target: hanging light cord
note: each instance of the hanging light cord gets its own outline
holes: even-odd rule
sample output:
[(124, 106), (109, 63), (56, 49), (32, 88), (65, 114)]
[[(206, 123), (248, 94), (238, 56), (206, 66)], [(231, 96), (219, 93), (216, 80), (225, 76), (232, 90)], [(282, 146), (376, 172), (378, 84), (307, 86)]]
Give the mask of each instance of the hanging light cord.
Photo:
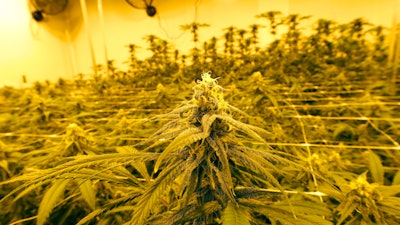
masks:
[[(162, 20), (159, 14), (160, 13), (157, 13), (157, 17), (159, 26), (161, 30), (162, 30), (168, 39), (173, 40), (179, 39), (181, 37), (188, 31), (186, 30), (182, 31), (179, 35), (173, 36), (169, 34), (169, 33), (162, 23)], [(195, 0), (194, 3), (194, 15), (193, 22), (197, 22), (198, 18), (198, 10), (200, 3), (201, 0)]]

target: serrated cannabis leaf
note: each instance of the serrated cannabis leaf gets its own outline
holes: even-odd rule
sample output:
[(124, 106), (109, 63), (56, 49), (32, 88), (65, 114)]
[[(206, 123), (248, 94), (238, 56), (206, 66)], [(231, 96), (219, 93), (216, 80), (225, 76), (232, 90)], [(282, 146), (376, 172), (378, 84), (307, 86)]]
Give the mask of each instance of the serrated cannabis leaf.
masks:
[(400, 185), (400, 171), (397, 171), (395, 174), (394, 179), (393, 177), (392, 185)]
[(382, 163), (379, 156), (372, 151), (370, 150), (368, 153), (369, 158), (368, 163), (369, 161), (369, 170), (372, 176), (374, 182), (384, 185), (384, 171)]
[(182, 132), (166, 147), (157, 160), (154, 167), (154, 172), (157, 172), (160, 166), (163, 161), (168, 155), (181, 149), (200, 140), (204, 139), (205, 136), (200, 128), (196, 127), (194, 127), (186, 130)]
[(37, 218), (37, 225), (41, 225), (45, 224), (46, 220), (47, 220), (51, 212), (60, 200), (64, 194), (65, 189), (67, 185), (71, 180), (69, 179), (58, 179), (60, 180), (55, 180), (55, 181), (47, 191), (43, 197), (39, 206)]
[(244, 209), (241, 209), (239, 205), (234, 204), (230, 202), (229, 202), (224, 210), (223, 209), (222, 216), (222, 225), (250, 225), (250, 223), (246, 216), (245, 212), (244, 214)]
[(93, 186), (92, 181), (90, 180), (77, 179), (79, 186), (80, 191), (83, 197), (92, 210), (95, 210), (96, 208), (96, 191)]
[(181, 161), (176, 163), (161, 171), (160, 175), (153, 182), (149, 183), (149, 187), (145, 191), (142, 196), (139, 197), (129, 224), (134, 225), (140, 225), (145, 224), (147, 218), (151, 212), (151, 211), (157, 204), (161, 195), (166, 191), (166, 187), (175, 179), (179, 176), (185, 167), (183, 162)]

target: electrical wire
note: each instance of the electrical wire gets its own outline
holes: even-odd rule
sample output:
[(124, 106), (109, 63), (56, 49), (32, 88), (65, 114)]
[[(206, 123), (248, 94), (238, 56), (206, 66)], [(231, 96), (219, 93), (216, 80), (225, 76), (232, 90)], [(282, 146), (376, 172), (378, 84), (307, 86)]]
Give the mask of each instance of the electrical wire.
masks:
[[(161, 16), (160, 18), (160, 13), (157, 13), (157, 18), (159, 27), (163, 32), (168, 39), (171, 40), (175, 40), (180, 39), (186, 32), (187, 34), (187, 30), (184, 30), (179, 34), (175, 36), (170, 35), (169, 33), (162, 23)], [(195, 0), (194, 3), (194, 15), (193, 22), (197, 22), (198, 20), (198, 9), (200, 4), (200, 0)]]
[(323, 116), (305, 115), (297, 115), (293, 116), (285, 116), (283, 117), (290, 118), (299, 118), (303, 119), (320, 120), (337, 120), (364, 121), (370, 121), (368, 120), (375, 121), (383, 121), (400, 122), (400, 118), (379, 117), (365, 117), (359, 116), (361, 117), (349, 116)]

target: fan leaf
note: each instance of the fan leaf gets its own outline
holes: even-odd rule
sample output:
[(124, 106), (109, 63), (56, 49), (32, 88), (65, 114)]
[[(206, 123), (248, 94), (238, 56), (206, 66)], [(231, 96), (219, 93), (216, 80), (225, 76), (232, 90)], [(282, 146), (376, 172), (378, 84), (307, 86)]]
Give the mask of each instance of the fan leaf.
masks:
[(228, 116), (224, 115), (216, 115), (216, 117), (226, 122), (236, 128), (236, 129), (241, 131), (250, 137), (254, 139), (263, 143), (265, 143), (265, 140), (256, 132), (252, 129), (252, 126), (250, 126), (244, 123), (234, 119)]
[(186, 163), (182, 161), (179, 161), (163, 169), (162, 171), (155, 181), (153, 181), (143, 194), (139, 198), (138, 202), (136, 205), (136, 209), (133, 213), (132, 218), (129, 224), (134, 225), (140, 225), (144, 224), (148, 216), (151, 212), (154, 207), (156, 207), (158, 201), (160, 197), (171, 183), (175, 179), (183, 172), (186, 167), (187, 169)]
[[(241, 199), (239, 202), (240, 205), (250, 209), (255, 212), (265, 215), (273, 224), (278, 224), (279, 220), (280, 224), (291, 225), (316, 225), (314, 224), (323, 225), (332, 225), (332, 223), (319, 214), (327, 214), (323, 211), (319, 211), (320, 204), (310, 204), (310, 209), (306, 210), (310, 213), (304, 213), (304, 203), (299, 209), (298, 213), (294, 217), (288, 203), (283, 204), (279, 203), (273, 204), (269, 204), (263, 201), (259, 201), (252, 199)], [(293, 207), (296, 212), (296, 203), (293, 203)], [(315, 209), (319, 213), (313, 213)]]
[(223, 211), (222, 214), (222, 225), (250, 225), (250, 223), (246, 215), (240, 207), (239, 205), (236, 205), (230, 202)]
[(397, 171), (394, 176), (392, 183), (392, 185), (400, 185), (400, 171)]
[[(139, 172), (142, 177), (146, 179), (147, 182), (149, 182), (151, 178), (147, 170), (147, 168), (145, 162), (139, 161), (132, 164), (132, 166)], [(118, 150), (116, 151), (123, 153), (127, 153), (140, 154), (138, 150), (131, 146), (124, 146), (116, 149)]]
[(171, 153), (191, 144), (192, 144), (204, 138), (203, 132), (200, 128), (196, 127), (192, 127), (194, 128), (190, 128), (185, 131), (184, 131), (173, 140), (165, 149), (161, 154), (157, 160), (154, 167), (154, 172), (157, 172), (163, 160)]
[(379, 156), (372, 151), (369, 151), (369, 169), (372, 176), (374, 182), (381, 184), (385, 183), (384, 182), (384, 170)]
[(338, 223), (339, 224), (340, 224), (344, 221), (350, 216), (351, 216), (354, 211), (357, 207), (357, 204), (354, 204), (352, 200), (347, 200), (343, 203), (340, 204), (342, 205), (339, 205), (338, 209), (340, 216)]
[(80, 220), (76, 225), (81, 225), (85, 224), (89, 222), (100, 215), (104, 213), (107, 209), (103, 209), (105, 208), (101, 209), (98, 209), (93, 211)]
[(43, 225), (46, 221), (59, 200), (61, 199), (64, 193), (65, 189), (67, 185), (70, 181), (70, 179), (59, 179), (61, 180), (56, 180), (52, 186), (48, 189), (44, 195), (42, 200), (39, 206), (37, 218), (37, 225)]
[(92, 185), (92, 181), (90, 180), (88, 180), (78, 179), (80, 191), (84, 199), (93, 211), (94, 210), (96, 209), (96, 192)]
[(215, 173), (217, 178), (221, 185), (221, 187), (225, 193), (229, 197), (231, 201), (235, 201), (234, 192), (234, 185), (232, 179), (228, 157), (226, 151), (226, 149), (219, 139), (206, 138), (206, 140), (214, 150), (220, 161), (221, 165), (221, 169), (218, 168), (211, 163), (209, 166)]

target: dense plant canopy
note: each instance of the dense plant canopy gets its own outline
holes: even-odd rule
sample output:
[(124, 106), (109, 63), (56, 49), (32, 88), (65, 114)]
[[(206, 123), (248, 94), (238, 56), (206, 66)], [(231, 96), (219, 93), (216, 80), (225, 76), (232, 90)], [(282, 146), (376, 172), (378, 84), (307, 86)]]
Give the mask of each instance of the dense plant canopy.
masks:
[[(106, 65), (98, 65), (93, 75), (78, 74), (74, 80), (59, 79), (57, 83), (37, 82), (31, 87), (20, 88), (4, 87), (0, 89), (0, 224), (241, 224), (291, 224), (295, 225), (334, 224), (374, 224), (391, 225), (400, 224), (400, 115), (398, 66), (392, 64), (388, 55), (387, 30), (383, 27), (373, 25), (360, 18), (344, 24), (322, 19), (316, 21), (311, 32), (303, 32), (302, 22), (311, 18), (298, 15), (285, 16), (278, 12), (267, 12), (256, 16), (266, 25), (252, 24), (246, 29), (231, 26), (226, 28), (222, 37), (214, 37), (200, 45), (199, 38), (200, 32), (207, 24), (194, 23), (182, 25), (182, 29), (192, 33), (194, 46), (190, 54), (186, 55), (173, 48), (167, 41), (153, 35), (146, 36), (152, 56), (142, 60), (136, 57), (136, 45), (128, 44), (130, 69), (123, 71), (116, 68), (112, 60)], [(266, 46), (259, 45), (259, 32), (266, 32), (274, 39)]]

